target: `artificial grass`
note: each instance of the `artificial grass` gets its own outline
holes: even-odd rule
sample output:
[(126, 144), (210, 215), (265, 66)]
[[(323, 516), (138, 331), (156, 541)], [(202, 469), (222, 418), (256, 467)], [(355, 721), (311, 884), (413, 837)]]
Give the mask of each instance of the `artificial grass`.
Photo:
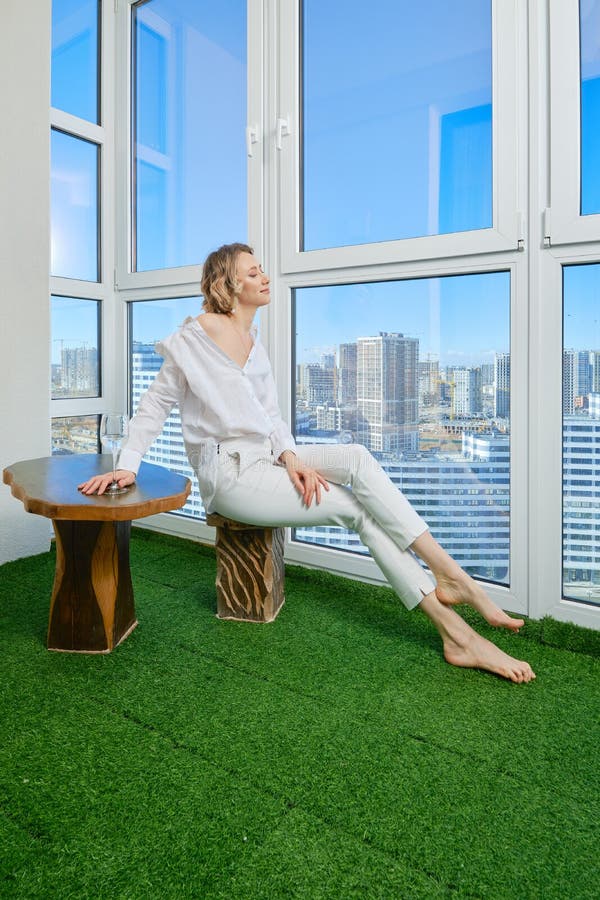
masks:
[(214, 556), (211, 548), (134, 529), (132, 563), (139, 626), (121, 647), (106, 657), (50, 653), (44, 647), (54, 563), (52, 552), (0, 567), (2, 745), (0, 751), (0, 896), (70, 898), (437, 898), (595, 898), (598, 893), (597, 851), (599, 731), (597, 723), (599, 634), (548, 622), (528, 623), (521, 635), (493, 634), (503, 649), (531, 662), (539, 677), (530, 685), (514, 685), (488, 674), (448, 667), (441, 657), (437, 635), (422, 615), (405, 612), (389, 590), (291, 566), (286, 574), (286, 606), (270, 626), (222, 622), (215, 619)]

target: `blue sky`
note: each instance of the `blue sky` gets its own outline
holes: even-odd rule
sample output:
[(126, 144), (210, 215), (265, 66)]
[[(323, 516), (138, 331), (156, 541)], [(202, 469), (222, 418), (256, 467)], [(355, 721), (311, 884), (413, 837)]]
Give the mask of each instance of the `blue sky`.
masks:
[[(491, 225), (491, 0), (428, 0), (419, 5), (380, 0), (375, 4), (347, 0), (341, 16), (339, 0), (304, 0), (304, 218), (306, 247), (333, 246), (484, 227)], [(246, 239), (246, 3), (242, 0), (152, 0), (139, 8), (138, 73), (138, 269), (200, 263), (208, 251), (224, 241)], [(297, 360), (317, 357), (320, 350), (382, 330), (399, 331), (419, 338), (422, 357), (429, 351), (454, 364), (485, 361), (494, 350), (508, 350), (509, 318), (508, 274), (497, 274), (297, 291)], [(56, 133), (52, 149), (53, 266), (55, 274), (95, 279), (96, 149), (90, 144)], [(53, 105), (96, 122), (96, 0), (53, 0)], [(600, 211), (600, 24), (600, 0), (582, 0), (583, 148), (583, 211)], [(587, 266), (565, 272), (565, 346), (600, 348), (596, 309), (600, 307), (600, 266)], [(139, 340), (154, 340), (176, 327), (185, 315), (198, 313), (201, 301), (194, 299), (168, 307), (168, 303), (145, 304), (134, 313)], [(55, 334), (76, 342), (81, 336), (82, 318), (65, 305), (55, 316)], [(319, 333), (319, 345), (308, 335)]]

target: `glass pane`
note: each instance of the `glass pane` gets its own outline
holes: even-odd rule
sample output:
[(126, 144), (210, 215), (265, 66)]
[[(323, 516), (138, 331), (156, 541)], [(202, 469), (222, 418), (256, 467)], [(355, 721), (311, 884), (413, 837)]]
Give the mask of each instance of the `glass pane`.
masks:
[[(201, 311), (201, 297), (186, 297), (184, 298), (134, 302), (130, 304), (130, 333), (131, 337), (130, 356), (131, 413), (135, 413), (141, 396), (151, 385), (162, 364), (162, 359), (154, 350), (155, 342), (176, 330), (188, 316), (198, 316)], [(165, 423), (163, 430), (144, 457), (145, 461), (162, 465), (191, 479), (193, 487), (185, 506), (174, 514), (204, 518), (204, 512), (195, 475), (188, 462), (183, 442), (179, 409), (175, 407)]]
[(362, 0), (352, 0), (343, 4), (320, 0), (303, 0), (303, 192), (304, 250), (357, 244), (492, 227), (492, 33), (491, 0), (424, 0), (420, 4), (381, 0), (365, 4)]
[(563, 597), (600, 605), (600, 264), (564, 267), (563, 425)]
[(100, 303), (96, 301), (56, 296), (51, 298), (52, 334), (51, 379), (53, 399), (88, 397), (100, 397), (100, 325)]
[(60, 417), (52, 418), (52, 455), (65, 455), (77, 453), (101, 453), (99, 438), (100, 415), (94, 415), (84, 416)]
[(52, 75), (51, 106), (95, 123), (99, 123), (99, 84), (98, 73), (100, 5), (98, 0), (52, 0)]
[(134, 210), (135, 232), (133, 244), (134, 268), (139, 271), (201, 263), (208, 252), (223, 243), (247, 240), (246, 157), (245, 143), (246, 109), (246, 0), (229, 0), (219, 4), (203, 0), (182, 5), (178, 0), (152, 0), (134, 8), (133, 34), (134, 46)]
[(99, 149), (96, 144), (53, 129), (51, 139), (51, 275), (98, 282), (99, 276), (98, 255), (99, 251), (98, 204), (98, 177)]
[(600, 214), (600, 0), (580, 0), (581, 60), (581, 215)]
[[(296, 384), (296, 438), (299, 443), (360, 442), (367, 446), (427, 522), (442, 546), (471, 574), (503, 584), (509, 583), (510, 493), (510, 362), (509, 347), (510, 273), (500, 273), (300, 289), (295, 292), (297, 377)], [(334, 527), (297, 529), (296, 540), (367, 553), (356, 535)]]

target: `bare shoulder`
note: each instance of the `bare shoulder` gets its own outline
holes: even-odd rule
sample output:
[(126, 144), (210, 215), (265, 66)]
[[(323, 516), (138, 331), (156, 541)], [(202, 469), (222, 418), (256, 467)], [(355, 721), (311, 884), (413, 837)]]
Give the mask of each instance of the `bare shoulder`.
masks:
[(207, 312), (198, 317), (198, 320), (208, 335), (212, 338), (217, 338), (222, 335), (226, 327), (225, 320), (227, 317), (222, 314)]

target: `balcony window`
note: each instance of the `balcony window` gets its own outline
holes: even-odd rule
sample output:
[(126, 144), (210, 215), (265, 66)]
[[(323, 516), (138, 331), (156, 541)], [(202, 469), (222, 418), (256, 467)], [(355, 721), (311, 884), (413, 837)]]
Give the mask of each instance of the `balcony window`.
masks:
[(100, 23), (101, 3), (97, 0), (52, 0), (52, 73), (51, 106), (93, 123), (100, 123), (99, 61), (100, 55)]
[(51, 369), (52, 399), (81, 398), (99, 397), (100, 393), (100, 302), (67, 297), (52, 296), (52, 346)]
[(53, 129), (51, 139), (51, 275), (90, 281), (99, 281), (99, 213), (98, 192), (99, 170), (99, 147), (93, 142)]
[(492, 222), (492, 0), (446, 2), (431, 0), (419, 4), (385, 3), (374, 6), (353, 0), (340, 11), (336, 4), (305, 0), (302, 5), (302, 127), (303, 251), (489, 228)]
[(600, 214), (600, 0), (580, 0), (580, 55), (581, 77), (581, 215)]
[[(155, 351), (155, 343), (177, 329), (188, 316), (197, 316), (201, 310), (201, 297), (185, 297), (183, 298), (134, 302), (130, 304), (130, 348), (129, 361), (130, 383), (130, 403), (131, 415), (135, 414), (141, 396), (149, 388), (161, 367), (163, 360)], [(144, 457), (147, 462), (162, 465), (191, 479), (194, 487), (184, 507), (173, 514), (191, 516), (198, 518), (205, 517), (196, 479), (187, 459), (183, 442), (179, 411), (176, 406), (166, 421), (162, 431)]]
[(226, 242), (247, 240), (247, 203), (245, 130), (246, 126), (246, 3), (239, 0), (222, 5), (203, 1), (183, 4), (173, 0), (152, 0), (134, 5), (132, 27), (133, 51), (133, 218), (132, 253), (135, 272), (201, 263), (209, 251)]
[[(295, 429), (298, 443), (362, 443), (377, 457), (393, 481), (425, 516), (433, 533), (469, 573), (503, 584), (509, 583), (510, 487), (510, 354), (509, 339), (510, 277), (506, 272), (297, 289), (295, 293), (296, 341), (296, 384)], [(337, 535), (336, 547), (342, 532), (315, 527), (295, 530), (296, 540), (329, 546), (331, 533)], [(465, 516), (476, 516), (478, 539), (464, 542)], [(358, 549), (355, 540), (347, 536), (345, 550)]]
[(52, 419), (52, 431), (51, 435), (52, 455), (70, 455), (76, 453), (101, 453), (99, 435), (100, 415), (81, 416), (56, 417)]
[[(563, 433), (563, 594), (565, 598), (600, 605), (600, 264), (564, 266)], [(594, 525), (593, 535), (587, 534), (591, 525), (581, 523), (583, 517)], [(577, 457), (586, 452), (585, 461)], [(581, 462), (585, 462), (587, 468), (581, 468)]]

